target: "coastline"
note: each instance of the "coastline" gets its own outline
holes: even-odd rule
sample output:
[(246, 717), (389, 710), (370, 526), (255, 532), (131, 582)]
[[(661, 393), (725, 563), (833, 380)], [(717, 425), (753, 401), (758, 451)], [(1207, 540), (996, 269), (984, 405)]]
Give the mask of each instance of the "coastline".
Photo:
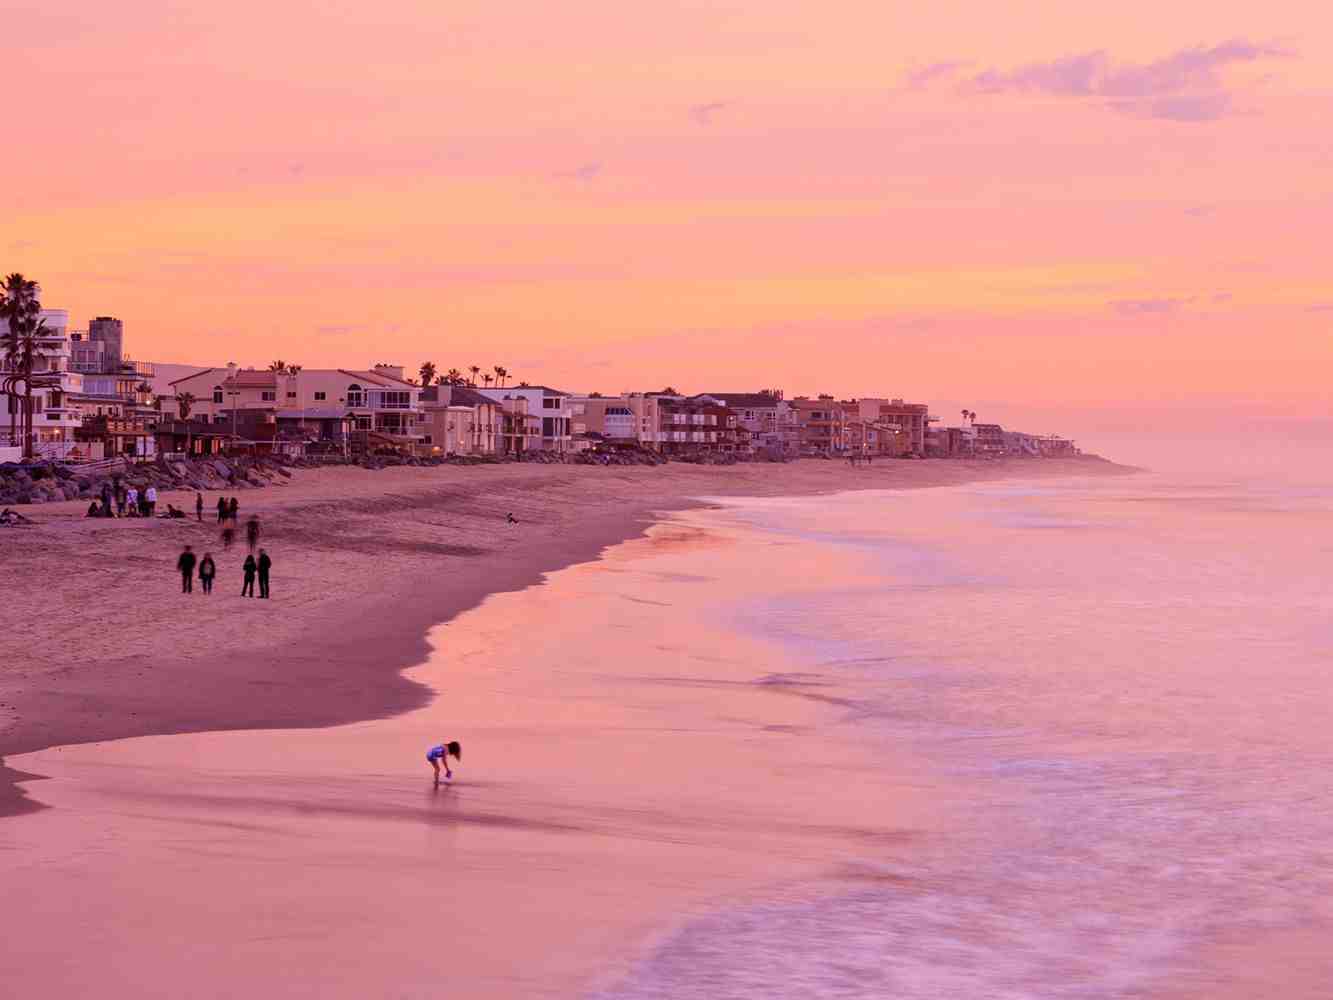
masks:
[[(264, 544), (274, 554), (274, 602), (235, 598), (240, 548), (222, 556), (212, 522), (84, 519), (78, 501), (33, 508), (38, 527), (18, 531), (0, 553), (0, 577), (33, 582), (6, 600), (7, 631), (22, 636), (0, 680), (0, 817), (39, 808), (16, 782), (33, 779), (3, 767), (5, 757), (53, 747), (150, 735), (223, 730), (318, 727), (395, 715), (428, 703), (432, 691), (402, 674), (428, 657), (427, 632), (496, 593), (521, 590), (555, 570), (594, 559), (607, 547), (643, 533), (658, 513), (695, 506), (700, 496), (806, 495), (864, 489), (916, 489), (996, 480), (1129, 474), (1132, 468), (1088, 458), (1057, 460), (887, 462), (854, 470), (838, 462), (807, 460), (786, 465), (633, 467), (529, 466), (304, 470), (287, 486), (241, 492), (241, 516), (260, 515)], [(182, 597), (172, 565), (183, 544), (215, 552), (220, 572), (215, 595)]]

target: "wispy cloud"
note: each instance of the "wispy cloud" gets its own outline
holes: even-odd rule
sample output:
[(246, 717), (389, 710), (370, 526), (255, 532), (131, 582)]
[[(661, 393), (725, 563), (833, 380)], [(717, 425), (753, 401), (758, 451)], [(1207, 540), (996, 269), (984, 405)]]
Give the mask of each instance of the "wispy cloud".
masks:
[(909, 73), (906, 77), (904, 82), (906, 87), (910, 89), (921, 89), (943, 78), (952, 77), (970, 64), (965, 61), (941, 61), (926, 66)]
[(1318, 303), (1312, 304), (1307, 307), (1307, 311), (1319, 313), (1329, 312), (1333, 312), (1333, 302), (1327, 302), (1325, 303)]
[(1108, 303), (1110, 309), (1123, 316), (1140, 316), (1173, 314), (1181, 310), (1190, 300), (1183, 298), (1153, 298), (1151, 299), (1130, 299), (1114, 300)]
[(1224, 81), (1224, 71), (1232, 66), (1267, 59), (1290, 57), (1291, 53), (1275, 46), (1237, 39), (1213, 46), (1194, 46), (1145, 64), (1116, 63), (1106, 51), (1097, 50), (1031, 64), (1011, 70), (989, 69), (973, 75), (962, 84), (965, 90), (989, 94), (1032, 93), (1061, 97), (1103, 99), (1112, 110), (1133, 116), (1183, 122), (1213, 121), (1233, 113), (1235, 94)]
[(590, 182), (598, 177), (602, 172), (603, 168), (601, 163), (595, 162), (588, 162), (570, 170), (557, 172), (553, 175), (559, 179)]
[(690, 109), (690, 116), (695, 123), (701, 126), (707, 126), (712, 124), (714, 117), (731, 106), (731, 101), (714, 101), (712, 102), (693, 105)]

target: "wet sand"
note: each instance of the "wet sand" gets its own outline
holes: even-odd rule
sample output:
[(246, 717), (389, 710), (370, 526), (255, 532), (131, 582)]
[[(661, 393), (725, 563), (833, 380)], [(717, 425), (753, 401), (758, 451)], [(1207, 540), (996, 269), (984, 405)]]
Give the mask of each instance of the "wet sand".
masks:
[[(205, 522), (85, 519), (79, 502), (25, 508), (40, 525), (0, 535), (0, 579), (6, 580), (2, 625), (15, 640), (0, 677), (0, 815), (37, 808), (3, 759), (47, 747), (157, 734), (271, 727), (325, 726), (401, 713), (426, 704), (430, 691), (400, 673), (426, 657), (425, 631), (494, 594), (533, 585), (548, 571), (592, 559), (605, 547), (642, 532), (658, 512), (691, 506), (697, 496), (809, 494), (859, 488), (922, 488), (986, 480), (1125, 473), (1130, 469), (1095, 460), (976, 462), (884, 462), (854, 470), (839, 462), (810, 460), (784, 465), (630, 467), (530, 466), (301, 470), (288, 485), (239, 492), (241, 520), (258, 513), (264, 527), (260, 542), (274, 557), (274, 600), (239, 599), (243, 543), (224, 554), (207, 510), (218, 494), (205, 493)], [(214, 595), (181, 596), (173, 563), (184, 544), (215, 554), (219, 574)]]

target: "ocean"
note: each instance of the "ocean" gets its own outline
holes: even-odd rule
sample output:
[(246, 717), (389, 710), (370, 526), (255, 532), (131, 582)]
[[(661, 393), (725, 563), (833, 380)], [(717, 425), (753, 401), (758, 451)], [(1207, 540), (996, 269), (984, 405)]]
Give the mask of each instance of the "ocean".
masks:
[[(951, 817), (912, 852), (860, 859), (871, 877), (775, 886), (769, 898), (699, 916), (676, 929), (620, 981), (596, 994), (602, 999), (795, 997), (898, 998), (1115, 998), (1227, 983), (1229, 969), (1212, 967), (1213, 947), (1297, 928), (1333, 930), (1333, 796), (1333, 599), (1328, 568), (1333, 551), (1333, 483), (1143, 473), (1131, 477), (750, 501), (724, 500), (688, 521), (755, 549), (781, 544), (799, 591), (778, 579), (768, 594), (715, 577), (707, 585), (735, 596), (713, 607), (718, 624), (774, 646), (808, 678), (834, 677), (854, 694), (844, 709), (799, 740), (849, 736), (889, 762), (900, 747), (944, 789)], [(832, 775), (810, 774), (811, 808)], [(1333, 995), (1327, 980), (1298, 995)], [(1246, 962), (1280, 961), (1258, 949)], [(820, 569), (832, 559), (840, 568), (825, 579)], [(735, 551), (721, 566), (746, 562)]]

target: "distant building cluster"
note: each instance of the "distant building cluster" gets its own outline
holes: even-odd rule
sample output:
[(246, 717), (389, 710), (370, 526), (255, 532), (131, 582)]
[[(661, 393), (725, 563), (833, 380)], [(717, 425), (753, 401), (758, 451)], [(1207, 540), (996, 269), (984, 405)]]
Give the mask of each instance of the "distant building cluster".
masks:
[[(535, 452), (564, 454), (646, 450), (669, 456), (785, 460), (801, 457), (936, 458), (1060, 457), (1079, 453), (1070, 439), (1008, 431), (965, 410), (959, 423), (948, 427), (923, 404), (883, 396), (841, 400), (830, 395), (788, 398), (778, 389), (683, 394), (671, 389), (606, 395), (565, 391), (542, 385), (503, 385), (508, 373), (499, 367), (479, 385), (455, 369), (436, 381), (433, 365), (423, 365), (419, 379), (409, 377), (401, 366), (313, 369), (276, 362), (267, 369), (209, 368), (173, 381), (165, 395), (153, 392), (154, 367), (126, 357), (123, 323), (112, 317), (96, 317), (85, 330), (70, 330), (65, 310), (42, 310), (45, 322), (39, 371), (51, 376), (33, 398), (33, 446), (40, 457), (85, 460), (245, 452), (340, 457), (388, 451), (426, 456), (520, 457)], [(13, 439), (22, 400), (9, 395), (0, 406), (0, 444)]]

